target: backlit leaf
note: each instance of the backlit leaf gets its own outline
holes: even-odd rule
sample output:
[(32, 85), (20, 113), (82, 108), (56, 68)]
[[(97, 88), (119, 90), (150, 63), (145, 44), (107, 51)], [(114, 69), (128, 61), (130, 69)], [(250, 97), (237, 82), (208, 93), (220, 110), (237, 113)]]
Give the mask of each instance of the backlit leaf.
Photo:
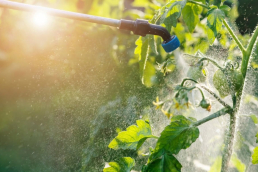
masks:
[(133, 167), (134, 167), (135, 163), (134, 159), (133, 159), (129, 157), (124, 157), (120, 159), (116, 162), (111, 162), (109, 163), (110, 167), (105, 168), (104, 167), (103, 172), (130, 172)]
[(246, 171), (246, 167), (244, 163), (238, 158), (236, 154), (234, 154), (231, 156), (231, 160), (230, 160), (233, 165), (238, 171), (239, 172), (245, 172)]
[(182, 56), (186, 63), (187, 63), (192, 66), (197, 64), (198, 62), (201, 58), (201, 57), (189, 54), (183, 54)]
[(180, 172), (182, 167), (182, 166), (176, 158), (171, 154), (165, 153), (162, 157), (151, 162), (150, 163), (143, 167), (143, 172)]
[(208, 14), (207, 20), (208, 32), (207, 30), (208, 34), (208, 38), (210, 43), (212, 44), (217, 36), (218, 32), (221, 30), (222, 26), (223, 19), (225, 18), (225, 15), (223, 11), (222, 10), (213, 8), (214, 9), (209, 10), (207, 14)]
[(258, 124), (258, 120), (256, 115), (253, 114), (249, 116), (251, 117), (251, 118), (255, 124)]
[(150, 50), (156, 54), (157, 55), (158, 55), (156, 42), (154, 36), (155, 35), (150, 35), (146, 36), (148, 37), (150, 48)]
[(254, 151), (252, 157), (252, 163), (254, 164), (258, 164), (258, 147), (254, 148)]
[(182, 15), (185, 22), (187, 26), (189, 31), (192, 32), (194, 31), (195, 27), (199, 21), (199, 16), (197, 16), (201, 13), (202, 9), (201, 7), (195, 4), (189, 3), (183, 8), (182, 13)]
[(218, 8), (222, 10), (225, 12), (227, 12), (231, 10), (231, 8), (230, 7), (226, 5), (223, 5)]
[(172, 117), (172, 122), (163, 130), (160, 137), (157, 142), (154, 152), (150, 157), (150, 160), (153, 160), (161, 156), (165, 152), (169, 152), (173, 154), (177, 154), (181, 149), (185, 149), (189, 147), (192, 143), (196, 141), (196, 140), (199, 136), (199, 129), (196, 127), (191, 125), (193, 121), (192, 119), (188, 119), (181, 115), (179, 116), (175, 116), (176, 120), (175, 121)]
[(222, 161), (222, 157), (221, 156), (217, 157), (217, 158), (211, 167), (209, 171), (210, 172), (221, 172)]
[[(139, 62), (140, 72), (143, 84), (149, 87), (153, 85), (148, 77), (149, 76), (151, 77), (151, 75), (148, 75), (150, 73), (146, 73), (146, 69), (150, 70), (152, 69), (147, 68), (148, 55), (149, 49), (149, 41), (148, 37), (139, 37), (136, 42), (137, 48), (136, 46), (135, 53), (139, 55)], [(147, 80), (148, 82), (145, 81)], [(154, 70), (155, 72), (155, 69)]]
[(160, 19), (160, 24), (164, 23), (165, 24), (168, 31), (171, 31), (172, 26), (175, 27), (176, 27), (177, 23), (177, 19), (180, 17), (182, 9), (183, 9), (186, 4), (187, 1), (185, 0), (178, 1), (174, 0), (171, 0), (166, 6), (161, 9), (163, 11), (160, 13), (163, 13)]
[(132, 125), (128, 127), (126, 131), (121, 131), (123, 132), (118, 133), (118, 136), (114, 138), (111, 142), (108, 147), (116, 150), (119, 149), (131, 149), (135, 150), (139, 148), (144, 142), (147, 138), (151, 138), (154, 137), (151, 132), (151, 130), (150, 126), (148, 122), (143, 120), (136, 120), (137, 126), (136, 125)]
[(221, 2), (221, 0), (209, 0), (209, 4), (212, 5), (220, 6)]

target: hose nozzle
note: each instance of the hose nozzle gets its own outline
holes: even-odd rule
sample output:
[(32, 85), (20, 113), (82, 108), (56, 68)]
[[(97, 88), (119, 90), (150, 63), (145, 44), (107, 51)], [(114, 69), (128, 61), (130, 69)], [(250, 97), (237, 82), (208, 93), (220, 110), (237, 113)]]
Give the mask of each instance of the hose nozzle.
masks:
[(123, 20), (122, 18), (121, 23), (119, 29), (132, 31), (134, 34), (142, 36), (146, 36), (146, 34), (158, 35), (162, 37), (164, 41), (163, 40), (162, 46), (167, 53), (169, 53), (173, 51), (179, 47), (180, 45), (180, 43), (176, 35), (171, 36), (167, 29), (161, 26), (148, 23), (149, 22), (145, 20), (141, 20), (137, 19), (136, 21), (127, 20)]

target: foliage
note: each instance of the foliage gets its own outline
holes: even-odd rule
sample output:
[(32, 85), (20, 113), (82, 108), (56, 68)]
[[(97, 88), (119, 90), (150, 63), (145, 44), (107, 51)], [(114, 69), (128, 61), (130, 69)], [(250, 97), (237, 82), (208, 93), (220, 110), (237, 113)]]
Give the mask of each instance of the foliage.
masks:
[(144, 166), (143, 167), (142, 171), (145, 172), (167, 172), (174, 171), (172, 172), (181, 171), (182, 166), (174, 156), (169, 153), (164, 153), (161, 158), (156, 159), (148, 164)]
[(120, 159), (116, 162), (111, 162), (108, 164), (111, 166), (106, 168), (102, 171), (107, 172), (130, 172), (132, 168), (135, 164), (134, 160), (132, 158), (128, 157), (125, 157)]
[[(214, 0), (210, 0), (206, 5), (204, 1), (182, 0), (170, 0), (159, 8), (150, 20), (151, 23), (159, 24), (165, 26), (168, 31), (177, 34), (177, 29), (180, 23), (181, 19), (185, 22), (189, 32), (198, 32), (200, 27), (205, 28), (209, 44), (214, 44), (215, 40), (219, 40), (222, 47), (226, 46), (225, 42), (229, 41), (224, 33), (228, 32), (233, 39), (235, 43), (234, 47), (238, 47), (243, 55), (242, 60), (230, 59), (222, 66), (216, 61), (207, 57), (204, 53), (198, 50), (195, 55), (187, 55), (185, 59), (191, 66), (188, 73), (188, 78), (183, 79), (183, 81), (173, 89), (174, 95), (166, 100), (160, 101), (158, 97), (153, 104), (165, 114), (169, 119), (171, 116), (171, 123), (165, 127), (158, 138), (155, 148), (150, 150), (150, 155), (147, 164), (143, 165), (142, 171), (181, 171), (182, 164), (174, 157), (174, 154), (178, 154), (180, 150), (188, 148), (199, 136), (199, 131), (198, 126), (220, 116), (230, 114), (230, 120), (229, 129), (223, 150), (222, 156), (215, 161), (215, 165), (211, 169), (211, 171), (228, 171), (230, 161), (238, 171), (245, 171), (246, 167), (237, 156), (232, 150), (236, 122), (236, 118), (240, 105), (244, 82), (247, 72), (250, 57), (254, 49), (258, 34), (258, 29), (256, 28), (246, 48), (242, 44), (242, 43), (234, 32), (226, 18), (229, 14), (231, 8), (224, 3), (226, 1)], [(151, 81), (151, 73), (147, 72), (149, 68), (149, 58), (153, 55), (158, 61), (157, 48), (161, 40), (148, 37), (144, 38), (140, 37), (136, 42), (135, 54), (138, 55), (142, 81), (147, 87), (152, 87), (155, 83)], [(189, 93), (196, 88), (201, 94), (202, 99), (199, 103), (200, 107), (210, 111), (211, 107), (210, 101), (205, 98), (204, 90), (211, 94), (224, 108), (198, 121), (191, 117), (186, 118), (181, 109), (189, 108)], [(134, 139), (136, 134), (132, 137), (129, 131), (130, 127), (124, 132), (120, 132), (116, 138), (109, 144), (112, 145), (117, 138), (133, 138), (133, 141), (125, 139), (119, 139), (119, 144), (116, 143), (115, 149), (121, 148), (136, 149), (136, 145), (143, 144), (140, 138)], [(199, 83), (205, 82), (207, 71), (203, 68), (210, 63), (219, 70), (213, 75), (213, 84), (221, 96), (219, 96), (207, 87)], [(229, 95), (231, 96), (233, 106), (227, 104), (223, 98)], [(255, 148), (253, 156), (253, 163), (257, 163), (256, 160), (257, 153)], [(166, 66), (161, 66), (161, 72), (167, 73)], [(208, 23), (200, 22), (200, 15), (202, 16), (202, 20), (206, 19)], [(165, 64), (169, 57), (164, 57), (163, 63)], [(126, 142), (132, 142), (133, 146), (123, 146), (129, 144)], [(241, 62), (241, 71), (238, 70), (239, 64)], [(136, 133), (142, 133), (137, 128)], [(225, 38), (220, 39), (223, 33)], [(182, 49), (185, 46), (183, 41)], [(145, 137), (143, 141), (147, 141)], [(186, 39), (186, 45), (188, 40)]]
[(199, 131), (197, 127), (191, 126), (191, 125), (194, 120), (195, 119), (187, 119), (183, 116), (176, 116), (171, 119), (172, 121), (161, 133), (161, 135), (158, 140), (155, 148), (154, 151), (150, 157), (151, 160), (155, 159), (159, 157), (164, 153), (162, 152), (169, 152), (173, 154), (178, 154), (181, 149), (185, 149), (189, 147), (199, 136)]
[[(139, 70), (134, 66), (128, 66), (128, 60), (133, 54), (135, 37), (119, 32), (110, 28), (82, 22), (53, 17), (49, 17), (49, 23), (43, 27), (39, 27), (32, 22), (33, 14), (25, 12), (11, 10), (0, 8), (0, 66), (1, 70), (0, 77), (1, 82), (0, 89), (0, 171), (81, 171), (85, 162), (84, 156), (91, 154), (83, 151), (92, 146), (91, 139), (96, 141), (95, 146), (95, 156), (89, 156), (88, 168), (93, 171), (98, 167), (100, 172), (104, 166), (103, 153), (111, 154), (103, 150), (110, 140), (106, 139), (115, 136), (115, 129), (105, 133), (97, 126), (91, 127), (103, 106), (115, 99), (119, 99), (121, 103), (116, 103), (112, 108), (117, 108), (117, 118), (129, 104), (130, 108), (122, 113), (127, 116), (127, 121), (120, 117), (120, 125), (114, 125), (116, 120), (110, 120), (109, 126), (102, 124), (108, 131), (112, 125), (120, 128), (133, 124), (139, 116), (140, 108), (151, 102), (156, 90), (144, 88), (139, 81), (138, 76)], [(124, 18), (128, 17), (117, 7), (119, 1), (83, 1), (79, 0), (67, 1), (61, 0), (57, 1), (53, 0), (27, 0), (22, 2), (71, 11), (116, 18)], [(99, 135), (94, 137), (90, 134), (100, 130)], [(131, 110), (133, 105), (135, 105), (135, 114)], [(146, 97), (153, 97), (148, 101)], [(106, 111), (111, 114), (115, 111)], [(99, 164), (92, 163), (99, 162)]]
[[(247, 68), (241, 67), (250, 64), (248, 73), (257, 72), (257, 49), (252, 49), (255, 45), (255, 36), (237, 34), (237, 27), (232, 24), (236, 18), (237, 5), (236, 0), (187, 0), (156, 1), (138, 0), (133, 1), (133, 8), (118, 0), (75, 0), (71, 1), (57, 0), (25, 0), (21, 2), (118, 19), (123, 18), (145, 18), (151, 23), (161, 25), (167, 28), (171, 34), (176, 34), (181, 42), (181, 49), (171, 54), (165, 53), (161, 46), (162, 41), (159, 37), (151, 35), (138, 38), (134, 55), (134, 43), (137, 37), (123, 32), (93, 24), (57, 18), (52, 18), (47, 27), (37, 28), (31, 21), (32, 14), (0, 8), (0, 82), (0, 171), (100, 171), (104, 168), (105, 162), (110, 162), (111, 167), (104, 170), (128, 171), (132, 170), (141, 171), (181, 171), (183, 166), (196, 172), (194, 165), (188, 162), (186, 166), (180, 156), (189, 150), (181, 151), (190, 147), (195, 148), (197, 143), (201, 152), (204, 146), (200, 146), (199, 130), (198, 126), (210, 120), (229, 113), (235, 117), (237, 112), (232, 113), (232, 109), (239, 109), (242, 88), (235, 90), (230, 86), (232, 80), (228, 76), (225, 84), (230, 88), (229, 95), (236, 95), (236, 99), (221, 99), (217, 94), (219, 90), (210, 89), (204, 86), (210, 81), (208, 77), (213, 74), (211, 64), (223, 71), (226, 67), (219, 65), (228, 60), (234, 68), (240, 67), (245, 80), (244, 87), (249, 86), (250, 79), (246, 75)], [(243, 164), (248, 164), (252, 153), (249, 146), (254, 146), (253, 160), (256, 164), (257, 146), (253, 143), (257, 138), (257, 131), (253, 122), (257, 123), (254, 107), (252, 111), (251, 115), (240, 116), (240, 119), (249, 119), (247, 125), (238, 125), (242, 140), (234, 150), (235, 154), (231, 158), (230, 168), (240, 171), (247, 169)], [(190, 67), (197, 68), (201, 66), (203, 70), (197, 70), (198, 75), (190, 75), (179, 84), (172, 88), (171, 84), (181, 81), (179, 74), (182, 70), (178, 63), (180, 50), (187, 54), (182, 57)], [(211, 158), (203, 160), (207, 164), (216, 163), (210, 168), (219, 171), (223, 165), (221, 156), (214, 162), (215, 150), (225, 150), (220, 142), (213, 143), (216, 137), (209, 141), (215, 146), (210, 148)], [(221, 105), (225, 106), (222, 110), (197, 121), (191, 117), (191, 109), (195, 107), (203, 114), (218, 109), (214, 100), (218, 100)], [(149, 113), (155, 113), (154, 117), (164, 112), (165, 119), (170, 118), (167, 126), (163, 126), (158, 117), (146, 123)], [(111, 140), (116, 137), (126, 143), (121, 146), (118, 142)], [(106, 148), (110, 141), (116, 150)], [(253, 11), (240, 8), (239, 12), (247, 13)], [(198, 96), (191, 97), (196, 90), (201, 97), (200, 101)], [(215, 99), (209, 100), (206, 93), (210, 93)], [(217, 56), (212, 54), (212, 50), (220, 52)], [(126, 127), (134, 124), (136, 120), (138, 124), (130, 127), (126, 131)], [(241, 23), (254, 22), (255, 18)], [(248, 170), (258, 171), (255, 166)], [(196, 159), (195, 155), (189, 155), (191, 159)], [(151, 108), (152, 102), (157, 109)], [(246, 31), (245, 26), (239, 30)], [(246, 32), (252, 33), (249, 27)], [(248, 89), (245, 93), (252, 94)], [(218, 125), (215, 132), (222, 126)], [(222, 55), (229, 53), (226, 58)], [(168, 138), (174, 142), (167, 142)], [(148, 151), (146, 147), (150, 147), (150, 153)], [(249, 58), (252, 52), (254, 57)], [(129, 139), (120, 139), (135, 136)], [(254, 95), (258, 93), (256, 88)], [(129, 141), (133, 142), (129, 147)], [(197, 103), (191, 100), (196, 99)], [(133, 150), (123, 150), (129, 148)], [(255, 100), (251, 103), (256, 104)], [(153, 102), (156, 96), (157, 100)]]
[(112, 140), (108, 147), (116, 150), (119, 149), (131, 149), (135, 150), (139, 149), (146, 139), (154, 137), (151, 133), (151, 129), (149, 123), (146, 121), (140, 120), (136, 120), (137, 126), (135, 126), (133, 125), (127, 128), (127, 130), (128, 131), (120, 132), (117, 137)]

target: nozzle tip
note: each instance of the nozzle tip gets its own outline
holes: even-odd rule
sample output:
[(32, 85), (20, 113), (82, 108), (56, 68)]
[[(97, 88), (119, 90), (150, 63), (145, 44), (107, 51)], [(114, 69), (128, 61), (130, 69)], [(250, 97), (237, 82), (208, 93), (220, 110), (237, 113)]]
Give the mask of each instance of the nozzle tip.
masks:
[(163, 41), (162, 46), (167, 53), (169, 53), (173, 51), (179, 47), (180, 45), (179, 39), (178, 39), (176, 35), (175, 35), (173, 36), (172, 36), (170, 41), (166, 42), (164, 42)]

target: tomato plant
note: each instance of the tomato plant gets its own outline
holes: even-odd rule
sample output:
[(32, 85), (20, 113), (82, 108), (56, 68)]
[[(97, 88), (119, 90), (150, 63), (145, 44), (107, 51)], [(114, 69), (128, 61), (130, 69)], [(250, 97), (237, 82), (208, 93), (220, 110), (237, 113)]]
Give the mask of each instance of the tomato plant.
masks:
[[(164, 26), (171, 32), (180, 33), (179, 28), (184, 26), (180, 23), (184, 22), (189, 32), (189, 38), (178, 38), (186, 42), (183, 46), (189, 44), (192, 32), (197, 33), (205, 30), (207, 41), (212, 45), (217, 39), (222, 46), (225, 45), (226, 33), (228, 33), (234, 41), (229, 42), (238, 47), (242, 54), (242, 59), (228, 58), (232, 59), (226, 63), (225, 68), (216, 61), (203, 54), (208, 49), (203, 49), (199, 51), (194, 55), (188, 54), (184, 60), (191, 65), (188, 74), (188, 78), (186, 78), (178, 85), (174, 89), (175, 93), (173, 97), (163, 101), (156, 100), (153, 104), (165, 114), (169, 119), (171, 116), (171, 123), (164, 128), (159, 137), (153, 135), (148, 121), (138, 120), (136, 125), (129, 126), (126, 131), (119, 132), (117, 137), (109, 144), (109, 148), (116, 149), (127, 149), (138, 150), (147, 139), (157, 139), (155, 148), (150, 149), (148, 161), (142, 167), (142, 172), (168, 172), (181, 171), (182, 166), (175, 156), (183, 149), (187, 149), (199, 136), (199, 131), (198, 126), (220, 116), (228, 114), (230, 118), (227, 135), (224, 144), (222, 158), (219, 158), (217, 163), (221, 165), (221, 171), (228, 171), (230, 158), (237, 161), (237, 157), (233, 154), (233, 141), (235, 136), (236, 124), (236, 117), (239, 110), (244, 85), (250, 58), (254, 48), (258, 35), (258, 26), (255, 30), (246, 47), (242, 43), (235, 33), (230, 25), (229, 12), (232, 9), (226, 5), (225, 0), (170, 0), (169, 2), (158, 7), (155, 6), (156, 12), (150, 20), (151, 23), (159, 24)], [(150, 79), (148, 70), (151, 69), (154, 64), (150, 57), (157, 57), (159, 50), (160, 39), (152, 36), (140, 37), (136, 42), (135, 54), (139, 57), (138, 62), (140, 66), (142, 81), (146, 86), (152, 86), (153, 84)], [(199, 106), (210, 111), (211, 107), (210, 101), (206, 99), (203, 90), (205, 90), (215, 98), (224, 107), (216, 112), (198, 121), (192, 117), (181, 115), (176, 115), (175, 111), (183, 106), (188, 107), (190, 104), (188, 96), (192, 90), (198, 90), (201, 94), (202, 98), (199, 104)], [(219, 93), (220, 97), (203, 84), (199, 83), (206, 81), (206, 71), (204, 68), (204, 63), (211, 63), (214, 67), (218, 68), (213, 77), (213, 84)], [(120, 163), (123, 159), (123, 164), (116, 163), (117, 167), (115, 168), (110, 164), (111, 167), (105, 168), (104, 171), (129, 171), (133, 168), (131, 159), (126, 160), (121, 158)], [(161, 61), (166, 63), (168, 59), (174, 58), (172, 54), (167, 55), (160, 51), (160, 55), (165, 60)], [(254, 164), (258, 163), (258, 152), (256, 147), (252, 156)], [(230, 94), (233, 105), (230, 105), (222, 99)], [(200, 47), (204, 47), (201, 43), (197, 43)], [(187, 51), (188, 47), (183, 48)], [(240, 66), (240, 70), (236, 69)], [(241, 65), (234, 65), (239, 63)], [(205, 25), (203, 21), (206, 21)], [(163, 72), (165, 67), (163, 66)]]

